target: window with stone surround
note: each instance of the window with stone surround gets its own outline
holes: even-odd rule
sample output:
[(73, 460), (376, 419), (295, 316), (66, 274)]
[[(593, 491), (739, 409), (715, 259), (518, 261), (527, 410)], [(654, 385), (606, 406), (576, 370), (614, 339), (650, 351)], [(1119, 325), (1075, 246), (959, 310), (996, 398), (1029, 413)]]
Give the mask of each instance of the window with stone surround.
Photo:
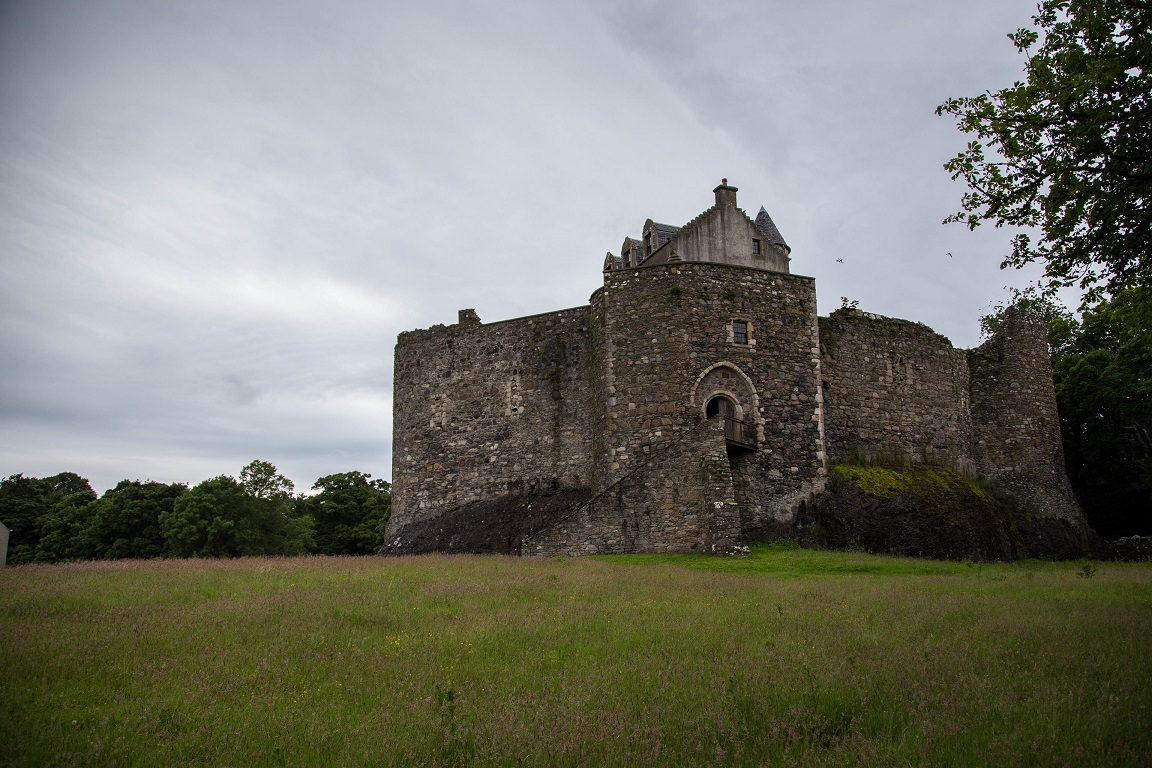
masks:
[(731, 326), (731, 340), (733, 343), (745, 345), (749, 343), (749, 325), (747, 321), (739, 320), (733, 320)]
[(761, 246), (761, 240), (753, 238), (752, 241), (752, 251), (753, 255), (759, 255), (762, 253)]

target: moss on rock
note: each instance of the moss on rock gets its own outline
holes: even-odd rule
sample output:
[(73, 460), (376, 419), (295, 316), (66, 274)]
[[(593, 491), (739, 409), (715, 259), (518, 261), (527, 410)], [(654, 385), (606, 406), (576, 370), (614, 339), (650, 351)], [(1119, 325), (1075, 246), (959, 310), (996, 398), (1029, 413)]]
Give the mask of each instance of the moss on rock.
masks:
[(844, 481), (851, 483), (868, 495), (880, 499), (894, 499), (905, 493), (910, 493), (917, 498), (935, 508), (947, 507), (968, 492), (973, 494), (985, 504), (996, 505), (1000, 499), (988, 483), (968, 478), (948, 469), (936, 467), (923, 467), (896, 469), (873, 465), (838, 464), (832, 466), (830, 474), (834, 483)]
[(971, 479), (944, 468), (926, 466), (899, 468), (874, 465), (841, 464), (830, 467), (830, 487), (797, 515), (796, 537), (802, 544), (839, 549), (861, 549), (870, 552), (960, 560), (1009, 560), (1027, 557), (1067, 559), (1100, 554), (1064, 520), (1033, 517), (1012, 499), (1001, 496), (987, 482)]

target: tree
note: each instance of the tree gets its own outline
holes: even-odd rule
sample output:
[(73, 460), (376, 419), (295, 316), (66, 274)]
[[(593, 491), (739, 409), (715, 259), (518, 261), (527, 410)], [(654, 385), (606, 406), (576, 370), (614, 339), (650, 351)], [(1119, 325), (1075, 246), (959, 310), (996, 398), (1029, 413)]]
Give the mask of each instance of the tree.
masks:
[(235, 556), (240, 554), (236, 534), (237, 523), (247, 517), (246, 496), (234, 478), (223, 475), (199, 483), (175, 502), (171, 511), (159, 515), (160, 526), (166, 542), (168, 554), (178, 557), (215, 556)]
[(1109, 301), (1103, 301), (1085, 311), (1071, 342), (1054, 357), (1054, 372), (1066, 461), (1070, 482), (1093, 527), (1107, 539), (1132, 534), (1152, 534), (1152, 288), (1125, 290)]
[(227, 557), (257, 555), (296, 555), (306, 553), (313, 545), (311, 517), (295, 515), (291, 496), (292, 482), (277, 473), (274, 466), (266, 462), (254, 461), (242, 469), (240, 482), (229, 476), (221, 476), (202, 482), (176, 500), (170, 512), (160, 513), (159, 522), (170, 554), (179, 557), (205, 556), (210, 557)]
[(240, 486), (250, 498), (253, 519), (257, 524), (248, 535), (253, 537), (245, 554), (266, 554), (299, 555), (306, 554), (314, 545), (314, 522), (310, 516), (297, 514), (292, 495), (294, 484), (278, 472), (275, 466), (267, 462), (255, 460), (242, 469), (240, 476)]
[(316, 551), (322, 554), (336, 555), (351, 554), (372, 554), (378, 551), (383, 542), (384, 528), (390, 513), (390, 484), (382, 479), (372, 480), (370, 474), (354, 471), (321, 477), (311, 488), (318, 494), (300, 500), (301, 508), (314, 518), (316, 525)]
[(268, 462), (254, 460), (242, 469), (240, 475), (240, 484), (247, 494), (253, 497), (267, 500), (290, 499), (295, 485), (290, 480), (278, 473), (276, 467)]
[(41, 537), (36, 547), (34, 559), (38, 562), (57, 562), (71, 560), (88, 560), (100, 558), (100, 548), (93, 520), (93, 508), (98, 501), (93, 491), (77, 491), (61, 498), (42, 519), (40, 526)]
[(180, 483), (169, 484), (123, 480), (114, 488), (107, 491), (93, 507), (91, 514), (93, 531), (98, 544), (97, 557), (109, 559), (162, 557), (166, 550), (166, 542), (160, 527), (160, 515), (171, 511), (176, 500), (189, 491), (187, 485)]
[(89, 481), (73, 473), (67, 472), (46, 478), (27, 478), (18, 473), (0, 481), (0, 519), (9, 529), (8, 563), (32, 562), (36, 558), (37, 550), (42, 534), (43, 525), (57, 503), (71, 495), (79, 493), (93, 494)]
[(945, 220), (975, 227), (984, 222), (1040, 230), (1035, 243), (1028, 233), (1017, 234), (1002, 267), (1042, 262), (1048, 287), (1077, 284), (1086, 291), (1085, 306), (1128, 287), (1152, 285), (1152, 213), (1148, 207), (1152, 191), (1152, 0), (1042, 0), (1033, 19), (1039, 30), (1021, 29), (1008, 35), (1018, 50), (1028, 56), (1025, 81), (993, 93), (946, 100), (935, 112), (958, 117), (958, 128), (976, 138), (945, 166), (954, 180), (962, 177), (970, 189), (962, 198), (962, 209)]

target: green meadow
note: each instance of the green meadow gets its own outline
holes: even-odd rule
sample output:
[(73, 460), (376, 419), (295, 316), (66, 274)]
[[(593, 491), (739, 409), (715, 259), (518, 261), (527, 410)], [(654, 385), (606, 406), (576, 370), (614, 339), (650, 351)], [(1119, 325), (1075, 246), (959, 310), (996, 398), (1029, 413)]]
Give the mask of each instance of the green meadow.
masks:
[(538, 559), (462, 556), (125, 561), (7, 567), (0, 577), (0, 765), (458, 765), (1135, 766), (1152, 764), (1152, 565), (1031, 562), (975, 565), (766, 547), (739, 558), (681, 555)]

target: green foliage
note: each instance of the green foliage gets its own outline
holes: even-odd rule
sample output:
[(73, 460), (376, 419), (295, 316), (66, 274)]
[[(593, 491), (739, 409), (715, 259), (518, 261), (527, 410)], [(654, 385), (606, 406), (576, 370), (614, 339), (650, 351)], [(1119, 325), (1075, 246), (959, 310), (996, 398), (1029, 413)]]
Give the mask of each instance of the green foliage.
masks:
[(326, 476), (318, 480), (311, 488), (318, 494), (301, 499), (297, 503), (300, 513), (310, 515), (316, 522), (315, 551), (321, 554), (335, 555), (352, 554), (375, 554), (383, 543), (385, 526), (390, 515), (390, 484), (383, 480), (372, 480), (370, 474), (354, 471)]
[(254, 498), (269, 500), (283, 500), (291, 498), (294, 485), (291, 481), (278, 473), (276, 467), (269, 462), (254, 460), (242, 469), (240, 475), (240, 485), (246, 494)]
[(54, 562), (66, 560), (96, 559), (100, 548), (98, 533), (94, 524), (92, 511), (97, 502), (94, 491), (80, 491), (67, 495), (54, 504), (49, 512), (41, 518), (40, 525), (41, 536), (36, 548), (34, 559), (38, 562)]
[(1078, 284), (1089, 291), (1086, 302), (1100, 298), (1102, 288), (1113, 295), (1123, 288), (1152, 283), (1152, 216), (1148, 203), (1152, 190), (1152, 3), (1147, 0), (1043, 0), (1033, 20), (1038, 29), (1021, 29), (1009, 36), (1017, 50), (1027, 55), (1026, 80), (993, 93), (946, 100), (935, 112), (957, 117), (959, 129), (973, 136), (966, 149), (944, 165), (954, 179), (963, 178), (969, 189), (963, 196), (961, 210), (945, 219), (975, 228), (983, 222), (1040, 230), (1035, 243), (1027, 233), (1017, 234), (1003, 267), (1042, 262), (1051, 286)]
[(188, 492), (188, 487), (181, 483), (167, 484), (124, 480), (104, 494), (91, 512), (99, 550), (92, 557), (109, 559), (162, 557), (166, 552), (166, 542), (160, 526), (160, 516), (171, 511), (176, 500)]
[(237, 524), (247, 522), (249, 498), (233, 477), (220, 476), (200, 483), (174, 503), (172, 511), (161, 515), (159, 520), (162, 532), (168, 543), (169, 553), (177, 557), (210, 556), (235, 556), (240, 553), (236, 533)]
[(183, 483), (167, 484), (124, 480), (98, 500), (86, 480), (70, 472), (43, 479), (14, 475), (0, 482), (0, 519), (11, 528), (9, 563), (169, 557), (231, 557), (247, 555), (354, 554), (375, 554), (381, 545), (390, 510), (390, 483), (356, 471), (322, 477), (312, 488), (321, 492), (311, 497), (293, 498), (293, 483), (266, 461), (253, 461), (242, 469), (239, 480), (224, 475), (201, 483), (191, 490)]
[(1106, 538), (1135, 534), (1152, 534), (1152, 289), (1129, 289), (1086, 310), (1069, 342), (1055, 352), (1053, 360), (1055, 381), (1069, 479), (1093, 527)]
[(47, 478), (27, 478), (18, 473), (0, 481), (0, 519), (9, 529), (8, 562), (14, 564), (34, 561), (41, 537), (43, 525), (57, 503), (73, 494), (82, 493), (92, 494), (92, 489), (87, 480), (73, 473), (66, 472)]
[(171, 554), (178, 557), (230, 557), (250, 555), (292, 555), (306, 553), (313, 545), (313, 523), (310, 517), (295, 514), (291, 496), (292, 483), (277, 473), (275, 467), (266, 462), (254, 461), (242, 469), (240, 482), (229, 476), (221, 476), (202, 482), (176, 500), (171, 511), (160, 515), (159, 523)]

